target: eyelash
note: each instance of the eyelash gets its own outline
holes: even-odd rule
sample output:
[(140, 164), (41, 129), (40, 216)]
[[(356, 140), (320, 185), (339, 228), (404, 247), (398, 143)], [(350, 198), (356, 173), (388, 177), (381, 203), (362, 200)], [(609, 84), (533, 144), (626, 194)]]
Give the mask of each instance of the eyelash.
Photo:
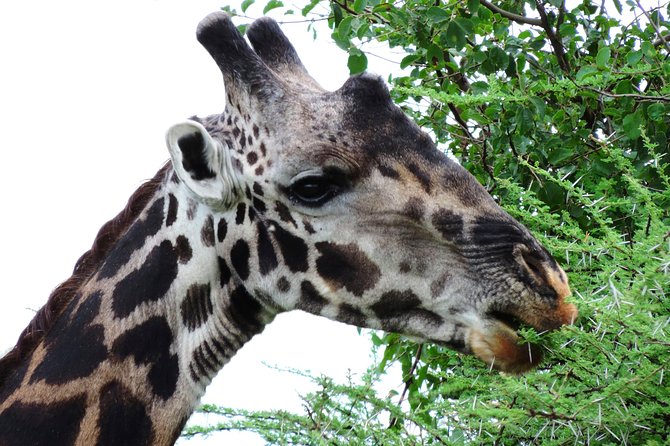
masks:
[(287, 191), (290, 199), (308, 207), (318, 207), (323, 205), (341, 193), (345, 188), (345, 181), (332, 175), (310, 175), (297, 180), (289, 186)]

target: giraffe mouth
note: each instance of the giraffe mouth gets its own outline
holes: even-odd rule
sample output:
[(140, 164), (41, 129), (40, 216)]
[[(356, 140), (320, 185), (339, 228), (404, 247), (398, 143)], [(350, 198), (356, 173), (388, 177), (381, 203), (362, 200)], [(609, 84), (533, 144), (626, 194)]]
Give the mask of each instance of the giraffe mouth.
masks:
[(524, 326), (532, 326), (516, 316), (506, 312), (492, 311), (487, 313), (480, 326), (471, 328), (466, 340), (466, 344), (472, 354), (486, 363), (492, 368), (508, 373), (519, 374), (526, 372), (536, 367), (542, 361), (542, 350), (538, 345), (527, 343), (522, 343), (517, 331)]

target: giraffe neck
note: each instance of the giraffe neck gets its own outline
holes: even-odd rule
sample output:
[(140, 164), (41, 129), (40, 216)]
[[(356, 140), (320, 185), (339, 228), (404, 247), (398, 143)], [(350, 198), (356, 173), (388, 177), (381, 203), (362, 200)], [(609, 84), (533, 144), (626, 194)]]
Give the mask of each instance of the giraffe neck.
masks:
[[(148, 203), (137, 220), (115, 244), (100, 267), (79, 290), (33, 352), (17, 367), (0, 388), (0, 444), (41, 444), (39, 439), (49, 438), (49, 428), (58, 433), (52, 444), (172, 444), (213, 377), (238, 349), (273, 319), (274, 311), (259, 304), (242, 285), (240, 274), (244, 275), (244, 241), (243, 225), (235, 225), (236, 211), (215, 216), (205, 206), (190, 198), (178, 182), (169, 179)], [(234, 238), (238, 243), (226, 243), (226, 238)]]

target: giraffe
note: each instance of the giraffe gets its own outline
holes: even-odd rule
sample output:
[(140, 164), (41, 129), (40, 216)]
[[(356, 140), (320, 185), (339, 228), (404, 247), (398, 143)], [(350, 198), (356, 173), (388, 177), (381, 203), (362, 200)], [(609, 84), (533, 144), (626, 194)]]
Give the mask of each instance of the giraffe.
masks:
[(125, 209), (101, 228), (90, 250), (77, 261), (72, 276), (54, 291), (8, 354), (0, 360), (0, 445), (173, 445), (210, 381), (240, 348), (282, 312), (297, 309), (350, 324), (389, 331), (477, 356), (490, 366), (509, 373), (523, 373), (540, 363), (540, 347), (519, 345), (516, 330), (521, 322), (543, 331), (574, 322), (577, 307), (565, 300), (570, 291), (565, 273), (527, 229), (502, 210), (470, 174), (435, 148), (434, 142), (394, 105), (381, 78), (368, 74), (352, 76), (336, 92), (325, 91), (306, 71), (292, 46), (272, 19), (258, 19), (248, 29), (249, 46), (225, 13), (212, 13), (199, 24), (196, 36), (222, 71), (227, 98), (223, 113), (176, 123), (165, 135), (171, 161), (132, 195)]

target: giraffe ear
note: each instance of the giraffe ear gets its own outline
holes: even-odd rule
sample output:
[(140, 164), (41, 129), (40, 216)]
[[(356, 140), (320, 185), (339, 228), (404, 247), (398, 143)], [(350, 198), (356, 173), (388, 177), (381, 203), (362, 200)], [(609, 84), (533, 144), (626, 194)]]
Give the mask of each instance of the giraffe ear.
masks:
[(202, 125), (194, 121), (186, 121), (174, 125), (167, 131), (166, 140), (171, 157), (174, 170), (182, 182), (202, 201), (212, 207), (219, 209), (228, 209), (237, 201), (240, 189), (239, 180), (236, 173), (232, 167), (229, 151), (223, 149), (220, 143), (213, 139)]

